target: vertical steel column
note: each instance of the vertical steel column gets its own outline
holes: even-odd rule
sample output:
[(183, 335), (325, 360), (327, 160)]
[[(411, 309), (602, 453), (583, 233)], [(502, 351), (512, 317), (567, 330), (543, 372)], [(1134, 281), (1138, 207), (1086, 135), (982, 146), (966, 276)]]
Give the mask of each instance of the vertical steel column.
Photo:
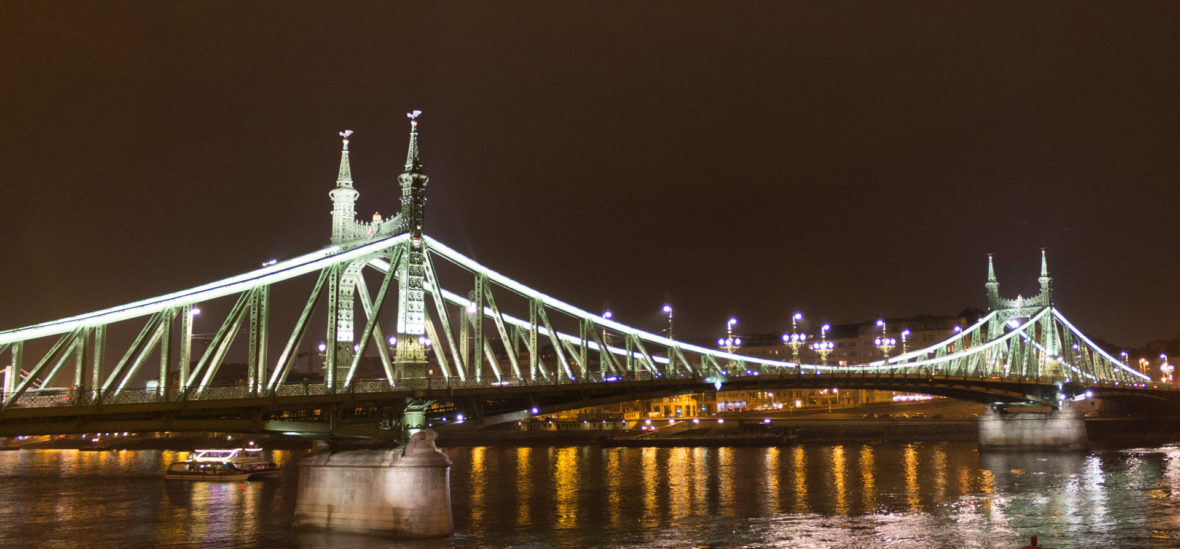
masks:
[(484, 341), (483, 336), (484, 288), (486, 281), (485, 276), (481, 273), (477, 273), (474, 282), (475, 286), (473, 299), (474, 309), (473, 313), (470, 318), (473, 329), (473, 358), (474, 378), (477, 382), (481, 380), (482, 374)]
[(328, 292), (328, 327), (325, 363), (325, 385), (329, 391), (333, 391), (335, 387), (336, 353), (337, 324), (339, 284), (339, 266), (331, 266), (330, 268)]
[(470, 314), (468, 310), (464, 310), (459, 314), (460, 332), (459, 336), (460, 344), (460, 363), (457, 367), (468, 375), (472, 375), (473, 368), (471, 368), (469, 334)]
[(3, 393), (0, 397), (0, 403), (4, 402), (8, 395), (15, 390), (17, 378), (21, 375), (21, 365), (23, 350), (23, 341), (17, 341), (12, 344), (11, 348), (12, 362), (5, 378), (3, 389)]
[(588, 319), (582, 319), (579, 324), (580, 330), (580, 345), (578, 357), (581, 369), (581, 377), (585, 378), (590, 370), (588, 362), (588, 332), (593, 329), (592, 325)]
[(249, 394), (255, 394), (257, 385), (259, 334), (260, 291), (256, 291), (251, 294), (249, 307), (250, 311), (248, 348), (247, 365), (247, 386)]
[(166, 314), (161, 327), (160, 354), (160, 367), (158, 393), (162, 398), (167, 398), (168, 390), (169, 370), (172, 362), (173, 348), (172, 344), (173, 336), (173, 327), (178, 310), (176, 309), (171, 309)]
[(91, 397), (96, 397), (100, 394), (101, 386), (101, 372), (103, 365), (105, 355), (106, 341), (106, 334), (107, 328), (105, 324), (96, 327), (94, 337), (94, 345), (91, 380)]
[(178, 393), (183, 396), (187, 390), (191, 355), (193, 324), (193, 306), (190, 304), (182, 307), (180, 314), (181, 316), (180, 343), (178, 362)]
[(529, 300), (530, 312), (529, 343), (530, 360), (529, 365), (530, 379), (536, 380), (539, 363), (538, 334), (538, 319), (537, 310), (540, 305), (536, 299)]
[(626, 334), (626, 358), (625, 367), (628, 375), (635, 375), (634, 364), (634, 340), (635, 336), (632, 334)]
[(83, 328), (78, 341), (75, 346), (74, 350), (75, 354), (75, 371), (73, 392), (76, 404), (76, 399), (83, 394), (85, 387), (85, 359), (86, 349), (90, 333), (90, 328)]

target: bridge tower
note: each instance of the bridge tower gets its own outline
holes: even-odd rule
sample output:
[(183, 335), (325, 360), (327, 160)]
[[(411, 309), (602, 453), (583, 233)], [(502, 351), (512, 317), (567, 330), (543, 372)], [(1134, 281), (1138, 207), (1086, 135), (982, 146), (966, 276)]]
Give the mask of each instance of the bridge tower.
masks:
[[(402, 253), (397, 269), (398, 293), (395, 363), (399, 376), (419, 377), (426, 374), (427, 349), (431, 344), (426, 331), (426, 320), (424, 281), (426, 274), (425, 242), (422, 238), (426, 187), (429, 179), (423, 171), (419, 152), (418, 127), (420, 111), (409, 113), (411, 129), (404, 172), (397, 177), (401, 187), (400, 212), (387, 219), (375, 212), (370, 223), (356, 220), (356, 203), (359, 193), (355, 188), (351, 173), (349, 143), (352, 130), (340, 132), (343, 144), (336, 186), (329, 194), (333, 204), (331, 243), (346, 249), (355, 247), (375, 238), (408, 233), (411, 238)], [(329, 277), (329, 314), (336, 320), (330, 323), (327, 340), (335, 343), (325, 349), (325, 382), (333, 388), (341, 384), (355, 355), (355, 337), (354, 310), (358, 286), (364, 283), (360, 273), (371, 257), (366, 257), (338, 267)]]
[(419, 152), (418, 131), (418, 121), (421, 111), (416, 110), (406, 115), (410, 118), (411, 130), (404, 171), (398, 178), (402, 191), (400, 216), (402, 223), (402, 230), (409, 233), (410, 239), (403, 261), (397, 273), (399, 293), (398, 297), (397, 342), (395, 361), (399, 374), (415, 377), (425, 375), (426, 349), (430, 344), (426, 331), (424, 279), (426, 274), (425, 246), (422, 236), (426, 187), (429, 179), (423, 171)]
[[(1052, 308), (1052, 279), (1048, 273), (1046, 253), (1042, 248), (1040, 275), (1038, 279), (1039, 291), (1036, 295), (1029, 297), (1018, 296), (1014, 299), (1002, 297), (999, 293), (999, 284), (996, 277), (992, 256), (988, 255), (988, 276), (985, 286), (987, 292), (989, 310), (996, 312), (987, 326), (987, 338), (992, 339), (1001, 337), (1010, 326), (1009, 322), (1020, 322), (1031, 317), (1043, 309)], [(1031, 344), (1041, 346), (1045, 358), (1041, 364), (1037, 365), (1039, 372), (1025, 372), (1031, 374), (1054, 376), (1060, 375), (1061, 365), (1056, 357), (1060, 354), (1060, 339), (1059, 328), (1051, 315), (1047, 315), (1043, 321), (1038, 322), (1038, 328), (1035, 332), (1039, 338)]]

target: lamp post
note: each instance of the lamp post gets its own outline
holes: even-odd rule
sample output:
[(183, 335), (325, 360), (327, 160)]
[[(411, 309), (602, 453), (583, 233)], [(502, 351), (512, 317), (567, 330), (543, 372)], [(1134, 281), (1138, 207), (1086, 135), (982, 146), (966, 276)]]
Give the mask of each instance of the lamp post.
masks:
[(813, 351), (820, 355), (821, 363), (822, 364), (826, 365), (827, 356), (834, 350), (834, 342), (826, 340), (826, 332), (830, 330), (830, 324), (825, 323), (821, 328), (821, 340), (813, 343), (811, 347)]
[(900, 333), (901, 343), (902, 348), (900, 352), (904, 355), (907, 350), (907, 339), (911, 332), (907, 327)]
[(668, 326), (667, 333), (669, 339), (674, 339), (673, 330), (673, 308), (668, 304), (664, 304), (662, 308), (662, 312), (667, 315)]
[(1166, 353), (1161, 353), (1160, 357), (1161, 361), (1160, 371), (1163, 375), (1161, 379), (1162, 382), (1171, 383), (1173, 382), (1174, 365), (1169, 363)]
[[(602, 331), (602, 340), (604, 346), (609, 345), (608, 340), (608, 336), (607, 329), (604, 327)], [(603, 318), (609, 320), (613, 319), (613, 312), (609, 310), (605, 310), (602, 315)], [(606, 352), (605, 348), (602, 352)]]
[(876, 324), (882, 331), (882, 335), (874, 339), (874, 344), (883, 354), (885, 359), (887, 359), (890, 351), (894, 348), (897, 342), (895, 338), (887, 337), (887, 329), (885, 321), (883, 319), (879, 319)]
[(727, 336), (718, 340), (718, 346), (725, 349), (729, 353), (733, 353), (735, 349), (741, 346), (741, 341), (740, 337), (734, 337), (733, 332), (733, 326), (737, 324), (738, 320), (734, 317), (731, 317), (727, 322), (726, 332)]
[(326, 355), (327, 345), (323, 342), (318, 342), (317, 348), (319, 355), (321, 359), (321, 369), (326, 371)]
[(782, 334), (782, 340), (787, 347), (792, 350), (793, 362), (798, 366), (799, 364), (799, 349), (804, 346), (807, 337), (806, 333), (800, 334), (797, 329), (797, 322), (803, 318), (802, 312), (796, 312), (792, 317), (792, 329), (791, 334)]

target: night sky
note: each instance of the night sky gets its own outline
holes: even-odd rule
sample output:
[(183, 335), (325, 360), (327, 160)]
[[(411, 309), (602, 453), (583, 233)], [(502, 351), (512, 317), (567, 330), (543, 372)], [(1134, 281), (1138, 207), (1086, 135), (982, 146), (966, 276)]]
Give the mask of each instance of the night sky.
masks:
[(1057, 304), (1083, 331), (1127, 346), (1180, 335), (1180, 153), (1180, 2), (1037, 3), (883, 2), (408, 3), (344, 2), (1, 2), (0, 10), (0, 330), (63, 317), (205, 283), (324, 246), (330, 236), (329, 191), (335, 184), (341, 129), (353, 129), (352, 164), (361, 217), (395, 214), (407, 138), (406, 111), (422, 109), (422, 159), (430, 178), (425, 232), (508, 276), (594, 312), (609, 306), (623, 323), (657, 330), (664, 301), (675, 305), (678, 335), (716, 338), (732, 314), (744, 334), (789, 329), (790, 313), (800, 309), (813, 321), (856, 321), (985, 307), (986, 253), (994, 253), (1003, 295), (1035, 294), (1040, 247), (1047, 248)]

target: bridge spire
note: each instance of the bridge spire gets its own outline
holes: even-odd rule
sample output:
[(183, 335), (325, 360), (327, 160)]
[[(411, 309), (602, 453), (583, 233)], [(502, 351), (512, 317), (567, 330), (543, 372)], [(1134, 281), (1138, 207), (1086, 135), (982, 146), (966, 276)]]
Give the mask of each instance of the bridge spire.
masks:
[(407, 253), (398, 272), (399, 295), (397, 328), (398, 336), (396, 363), (398, 368), (403, 371), (408, 367), (413, 371), (425, 371), (426, 348), (431, 344), (426, 332), (424, 281), (426, 269), (425, 243), (422, 237), (426, 186), (430, 178), (423, 173), (419, 154), (418, 125), (421, 110), (415, 110), (407, 114), (411, 124), (405, 171), (397, 178), (402, 190), (400, 228), (411, 236)]
[(989, 304), (989, 308), (994, 309), (998, 308), (999, 304), (999, 284), (996, 278), (993, 261), (993, 256), (989, 252), (988, 257), (988, 273), (985, 285), (987, 292)]
[(1048, 274), (1046, 254), (1046, 250), (1042, 247), (1041, 252), (1041, 272), (1038, 280), (1040, 287), (1041, 295), (1045, 296), (1046, 304), (1048, 303), (1051, 297), (1050, 292), (1052, 279)]
[(407, 153), (405, 168), (405, 173), (413, 173), (420, 172), (422, 168), (419, 152), (417, 127), (418, 123), (417, 119), (421, 114), (421, 110), (416, 110), (406, 114), (410, 121), (411, 127), (409, 147)]
[(410, 137), (405, 170), (398, 178), (402, 189), (401, 212), (405, 230), (410, 233), (413, 238), (420, 240), (422, 233), (425, 197), (425, 189), (429, 179), (422, 171), (422, 165), (420, 159), (418, 137), (418, 119), (422, 113), (418, 109), (407, 114), (411, 125)]
[(356, 215), (355, 208), (356, 201), (359, 194), (353, 187), (349, 158), (349, 137), (353, 134), (352, 130), (345, 130), (339, 133), (342, 139), (342, 150), (337, 182), (337, 186), (329, 194), (333, 204), (332, 218), (333, 216), (331, 243), (336, 244), (350, 240), (355, 236), (351, 234)]

